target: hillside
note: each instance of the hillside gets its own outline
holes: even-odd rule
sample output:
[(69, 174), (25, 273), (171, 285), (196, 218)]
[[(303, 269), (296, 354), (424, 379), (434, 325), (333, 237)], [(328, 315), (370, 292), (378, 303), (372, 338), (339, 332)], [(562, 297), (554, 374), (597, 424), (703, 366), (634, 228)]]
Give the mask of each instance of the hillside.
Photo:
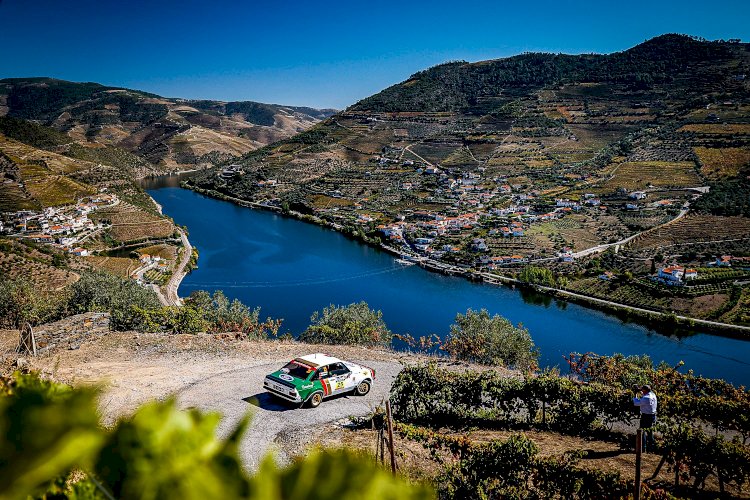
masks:
[(223, 102), (166, 98), (141, 91), (105, 86), (95, 83), (77, 83), (47, 78), (11, 78), (0, 80), (0, 115), (26, 120), (50, 127), (65, 134), (69, 142), (74, 141), (78, 148), (114, 147), (133, 154), (157, 166), (151, 170), (163, 171), (202, 168), (241, 155), (261, 146), (288, 137), (305, 129), (331, 115), (334, 111), (244, 101), (240, 102)]
[[(27, 277), (38, 290), (58, 290), (77, 279), (81, 270), (94, 269), (164, 287), (176, 269), (178, 261), (186, 258), (178, 230), (137, 184), (136, 178), (172, 171), (203, 168), (234, 158), (263, 145), (293, 135), (330, 115), (333, 111), (247, 102), (228, 102), (170, 99), (134, 90), (109, 87), (94, 83), (76, 83), (46, 78), (0, 79), (0, 233), (20, 237), (24, 245), (9, 239), (0, 239), (1, 274), (8, 278)], [(82, 221), (79, 216), (88, 200), (101, 192), (111, 202)], [(125, 246), (119, 253), (114, 249)]]
[(667, 287), (654, 281), (656, 269), (672, 263), (703, 269), (720, 255), (750, 256), (750, 192), (746, 178), (750, 171), (750, 46), (734, 40), (712, 42), (682, 35), (663, 35), (621, 52), (605, 55), (528, 54), (477, 63), (453, 62), (433, 67), (358, 103), (302, 133), (244, 155), (235, 174), (209, 171), (193, 179), (195, 187), (320, 217), (347, 232), (375, 241), (379, 240), (438, 263), (517, 276), (520, 267), (532, 264), (550, 268), (550, 281), (562, 275), (561, 286), (603, 297), (616, 296), (618, 302), (658, 311), (671, 311), (727, 321), (750, 321), (743, 308), (750, 298), (731, 291), (743, 272), (725, 279), (699, 269), (700, 287)]

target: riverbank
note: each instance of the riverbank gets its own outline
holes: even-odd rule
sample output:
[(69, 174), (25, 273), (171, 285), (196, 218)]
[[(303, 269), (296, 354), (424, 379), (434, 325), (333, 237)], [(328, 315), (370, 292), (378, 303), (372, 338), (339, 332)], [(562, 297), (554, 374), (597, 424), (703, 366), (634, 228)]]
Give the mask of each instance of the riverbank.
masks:
[[(706, 333), (744, 340), (750, 339), (750, 327), (725, 323), (641, 308), (557, 288), (526, 283), (511, 277), (451, 265), (421, 256), (418, 263), (423, 269), (451, 276), (459, 276), (471, 281), (481, 281), (490, 284), (521, 288), (545, 295), (549, 297), (579, 304), (588, 308), (612, 314), (626, 321), (634, 321), (647, 326), (676, 331), (681, 330), (687, 335), (691, 334), (697, 326), (704, 328)], [(264, 209), (302, 221), (335, 230), (345, 236), (369, 245), (399, 257), (405, 252), (382, 243), (374, 243), (359, 236), (342, 231), (342, 226), (322, 219), (313, 215), (304, 214), (294, 211), (282, 211), (279, 207), (271, 206), (234, 197), (212, 190), (200, 188), (183, 181), (180, 186), (206, 196), (249, 208)]]
[(182, 300), (178, 294), (178, 289), (182, 281), (189, 271), (187, 268), (193, 253), (193, 248), (184, 230), (178, 229), (182, 245), (182, 255), (167, 283), (163, 286), (164, 292), (163, 296), (159, 294), (161, 301), (163, 297), (166, 306), (182, 306)]

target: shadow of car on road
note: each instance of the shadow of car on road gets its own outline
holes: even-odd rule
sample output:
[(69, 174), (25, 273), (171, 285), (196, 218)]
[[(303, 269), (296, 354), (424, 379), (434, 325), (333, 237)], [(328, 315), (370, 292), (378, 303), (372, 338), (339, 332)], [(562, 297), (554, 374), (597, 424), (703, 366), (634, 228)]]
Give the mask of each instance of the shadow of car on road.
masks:
[[(267, 392), (262, 392), (242, 399), (244, 401), (252, 405), (268, 411), (280, 412), (293, 410), (301, 408), (299, 404), (286, 401), (280, 398), (275, 397)], [(340, 394), (326, 398), (322, 404), (325, 405), (326, 403), (344, 398), (348, 398), (349, 394)], [(305, 406), (304, 408), (310, 409), (309, 407)]]
[(268, 411), (280, 412), (298, 409), (301, 405), (294, 403), (285, 401), (266, 392), (262, 392), (254, 395), (243, 398), (243, 401)]

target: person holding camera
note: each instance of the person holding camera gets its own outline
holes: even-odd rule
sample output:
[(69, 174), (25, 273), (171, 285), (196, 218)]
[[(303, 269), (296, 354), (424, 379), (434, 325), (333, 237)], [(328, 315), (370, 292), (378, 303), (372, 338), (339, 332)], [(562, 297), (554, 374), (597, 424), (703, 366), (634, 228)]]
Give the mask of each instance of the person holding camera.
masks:
[(651, 389), (650, 385), (643, 385), (640, 389), (636, 386), (632, 387), (636, 393), (633, 402), (635, 406), (639, 407), (640, 411), (640, 428), (644, 430), (643, 437), (643, 451), (652, 450), (655, 448), (655, 443), (652, 428), (656, 421), (656, 415), (658, 402), (656, 395)]

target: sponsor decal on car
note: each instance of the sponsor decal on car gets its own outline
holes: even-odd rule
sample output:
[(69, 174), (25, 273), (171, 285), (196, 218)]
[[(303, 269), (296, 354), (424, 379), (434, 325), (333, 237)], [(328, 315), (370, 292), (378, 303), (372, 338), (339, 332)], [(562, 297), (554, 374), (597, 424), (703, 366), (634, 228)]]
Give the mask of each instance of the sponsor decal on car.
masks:
[(285, 373), (278, 374), (280, 379), (285, 381), (290, 382), (294, 381), (294, 379), (292, 376)]
[(321, 382), (324, 393), (324, 395), (328, 396), (332, 392), (329, 380), (325, 379), (321, 380)]

